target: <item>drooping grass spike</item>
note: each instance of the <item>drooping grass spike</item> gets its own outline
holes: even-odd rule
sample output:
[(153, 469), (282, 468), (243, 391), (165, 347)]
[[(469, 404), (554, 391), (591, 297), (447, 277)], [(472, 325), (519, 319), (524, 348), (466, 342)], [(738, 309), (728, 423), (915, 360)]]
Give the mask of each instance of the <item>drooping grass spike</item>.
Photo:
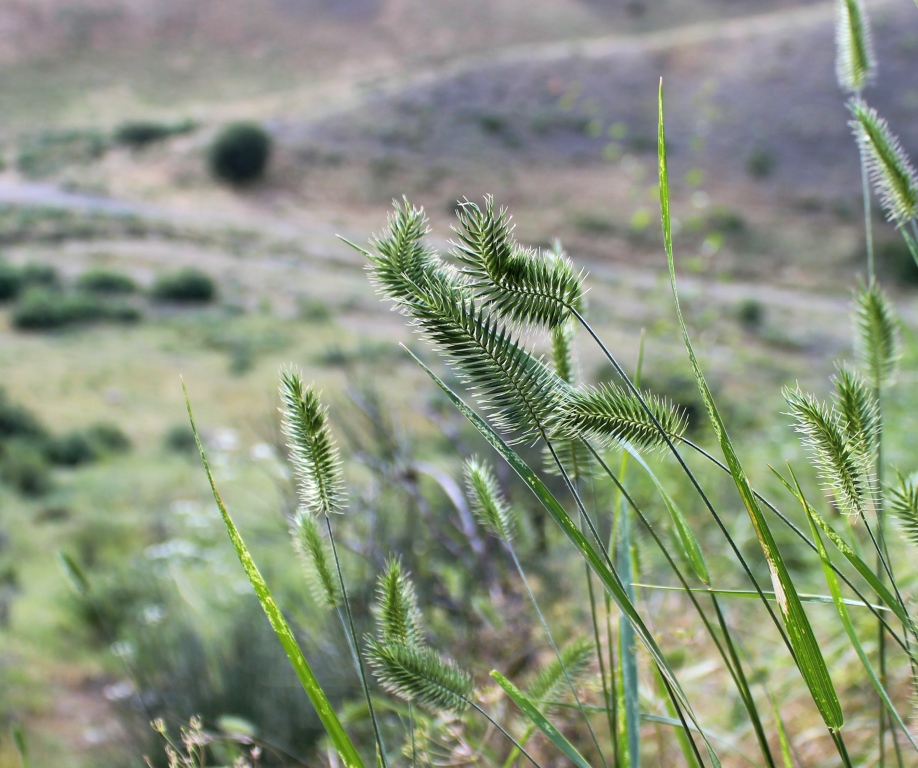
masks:
[(868, 17), (865, 13), (860, 0), (837, 0), (836, 47), (836, 74), (840, 87), (849, 93), (858, 94), (869, 84), (875, 74), (876, 64), (869, 21)]
[(524, 248), (515, 241), (510, 217), (504, 209), (496, 210), (493, 197), (487, 196), (483, 209), (469, 201), (462, 202), (458, 211), (460, 225), (454, 229), (459, 241), (454, 241), (454, 254), (461, 263), (461, 271), (480, 300), (502, 317), (514, 323), (529, 323), (554, 328), (569, 318), (572, 310), (582, 308), (582, 277), (558, 246), (546, 252)]
[(564, 694), (567, 687), (565, 671), (574, 683), (581, 680), (588, 674), (595, 649), (594, 642), (584, 637), (578, 637), (561, 649), (560, 660), (556, 657), (542, 667), (526, 689), (527, 695), (536, 702), (540, 704), (553, 701)]
[(300, 509), (292, 521), (291, 532), (295, 547), (303, 562), (310, 588), (317, 602), (332, 608), (336, 608), (341, 605), (341, 594), (339, 580), (335, 574), (331, 555), (314, 517), (308, 510)]
[(281, 376), (280, 392), (282, 400), (282, 429), (288, 440), (291, 459), (298, 482), (301, 503), (310, 513), (328, 515), (342, 512), (346, 505), (346, 500), (339, 456), (327, 422), (327, 410), (321, 403), (318, 395), (312, 387), (304, 384), (300, 375), (292, 371), (284, 371)]
[(887, 498), (888, 508), (898, 519), (906, 539), (918, 548), (918, 484), (914, 475), (907, 478), (899, 474), (897, 483), (887, 488)]
[(398, 206), (390, 221), (390, 230), (376, 239), (377, 255), (371, 255), (370, 270), (379, 289), (396, 303), (422, 335), (429, 340), (474, 392), (482, 407), (492, 411), (492, 422), (504, 432), (515, 433), (515, 442), (536, 440), (547, 432), (565, 388), (563, 381), (541, 361), (521, 346), (511, 331), (503, 326), (470, 296), (463, 282), (443, 267), (436, 255), (424, 249), (419, 240), (426, 231), (422, 212)]
[(488, 532), (509, 544), (517, 535), (519, 523), (518, 511), (504, 499), (498, 487), (497, 482), (490, 465), (473, 457), (465, 463), (465, 476), (467, 491), (473, 512), (480, 523)]
[(875, 280), (861, 285), (856, 297), (855, 318), (855, 351), (871, 385), (876, 389), (889, 382), (893, 379), (900, 356), (899, 343), (899, 322), (891, 303), (885, 293)]
[(627, 442), (639, 449), (650, 449), (665, 446), (665, 441), (657, 425), (648, 413), (648, 409), (671, 441), (681, 437), (687, 426), (684, 412), (666, 399), (647, 393), (642, 393), (646, 408), (633, 393), (614, 383), (605, 382), (595, 386), (585, 386), (569, 391), (564, 401), (562, 410), (557, 423), (557, 432), (563, 435), (597, 437), (611, 444)]
[(843, 511), (852, 514), (863, 515), (865, 508), (864, 502), (868, 487), (863, 471), (864, 465), (857, 445), (852, 443), (846, 436), (847, 431), (837, 412), (798, 388), (793, 390), (785, 388), (783, 395), (791, 409), (790, 415), (796, 419), (795, 430), (802, 435), (802, 442), (811, 452), (812, 460), (821, 478)]
[(834, 404), (846, 439), (863, 458), (866, 474), (872, 472), (876, 454), (880, 442), (881, 422), (879, 405), (874, 394), (859, 373), (843, 365), (834, 379), (836, 389)]
[(394, 302), (397, 308), (408, 316), (412, 315), (412, 306), (424, 297), (433, 286), (452, 288), (458, 292), (463, 292), (463, 285), (457, 273), (442, 261), (435, 251), (423, 241), (429, 230), (428, 222), (422, 209), (411, 206), (407, 200), (395, 204), (395, 210), (389, 215), (388, 226), (384, 232), (372, 239), (370, 245), (376, 252), (361, 251), (371, 260), (368, 266), (371, 281), (378, 291)]
[(890, 221), (894, 221), (900, 227), (918, 216), (918, 183), (915, 171), (899, 140), (891, 131), (886, 120), (880, 117), (876, 111), (859, 98), (850, 100), (849, 107), (854, 119), (850, 123), (869, 169), (871, 180)]
[(414, 585), (403, 569), (401, 561), (398, 557), (390, 557), (377, 581), (376, 598), (373, 609), (376, 618), (377, 634), (383, 644), (394, 643), (412, 647), (422, 646), (424, 639), (424, 633)]

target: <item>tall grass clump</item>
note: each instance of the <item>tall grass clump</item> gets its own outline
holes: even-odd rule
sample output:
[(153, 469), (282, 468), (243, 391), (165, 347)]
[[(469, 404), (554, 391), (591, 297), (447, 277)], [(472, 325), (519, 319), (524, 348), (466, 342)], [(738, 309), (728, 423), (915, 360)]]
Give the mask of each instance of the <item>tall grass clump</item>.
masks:
[[(299, 487), (299, 506), (290, 525), (318, 601), (338, 612), (374, 728), (374, 742), (356, 744), (329, 705), (217, 491), (213, 491), (236, 551), (285, 650), (327, 729), (331, 748), (345, 766), (410, 760), (412, 764), (638, 766), (651, 761), (694, 766), (749, 763), (775, 768), (806, 764), (916, 764), (918, 749), (910, 712), (918, 689), (914, 580), (907, 575), (918, 533), (914, 467), (888, 467), (884, 405), (901, 361), (897, 311), (874, 275), (869, 186), (865, 186), (867, 277), (855, 291), (853, 358), (839, 365), (829, 400), (795, 386), (784, 389), (787, 416), (802, 441), (808, 465), (775, 457), (770, 466), (782, 495), (770, 496), (753, 482), (697, 353), (692, 331), (682, 313), (669, 190), (662, 82), (658, 126), (660, 220), (678, 329), (709, 430), (708, 448), (690, 439), (683, 409), (641, 385), (642, 361), (631, 372), (590, 322), (586, 277), (557, 246), (539, 251), (516, 242), (510, 216), (488, 196), (483, 205), (462, 201), (450, 250), (441, 253), (429, 241), (426, 214), (406, 200), (396, 204), (385, 229), (362, 249), (371, 282), (439, 360), (429, 365), (407, 352), (489, 448), (489, 455), (467, 458), (463, 470), (466, 499), (457, 501), (493, 539), (530, 604), (544, 645), (539, 674), (528, 679), (510, 667), (488, 673), (475, 658), (453, 659), (427, 628), (419, 595), (399, 557), (390, 557), (376, 583), (375, 633), (358, 635), (335, 531), (346, 507), (344, 475), (325, 406), (296, 373), (282, 374), (281, 393), (284, 426)], [(865, 179), (916, 255), (916, 185), (913, 167), (887, 124), (863, 99), (875, 67), (866, 16), (857, 0), (839, 0), (837, 73), (849, 102)], [(517, 550), (522, 518), (493, 462), (516, 475), (540, 518), (555, 524), (585, 582), (582, 634), (547, 611)], [(608, 363), (608, 380), (582, 382), (576, 363), (578, 345), (592, 344)], [(694, 640), (684, 645), (663, 630), (672, 620)], [(653, 584), (639, 583), (642, 563), (659, 562)]]

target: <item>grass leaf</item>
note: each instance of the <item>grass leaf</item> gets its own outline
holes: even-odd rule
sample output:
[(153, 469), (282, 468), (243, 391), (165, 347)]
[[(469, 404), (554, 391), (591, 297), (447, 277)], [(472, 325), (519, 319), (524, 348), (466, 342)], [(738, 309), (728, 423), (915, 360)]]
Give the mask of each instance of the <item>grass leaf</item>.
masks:
[(817, 640), (797, 594), (794, 584), (730, 439), (694, 352), (681, 311), (676, 284), (669, 199), (663, 111), (663, 87), (661, 79), (659, 93), (659, 110), (658, 143), (661, 214), (666, 252), (677, 315), (684, 342), (697, 384), (732, 477), (749, 515), (767, 562), (774, 589), (792, 648), (799, 668), (827, 727), (832, 731), (839, 730), (845, 721), (838, 698)]

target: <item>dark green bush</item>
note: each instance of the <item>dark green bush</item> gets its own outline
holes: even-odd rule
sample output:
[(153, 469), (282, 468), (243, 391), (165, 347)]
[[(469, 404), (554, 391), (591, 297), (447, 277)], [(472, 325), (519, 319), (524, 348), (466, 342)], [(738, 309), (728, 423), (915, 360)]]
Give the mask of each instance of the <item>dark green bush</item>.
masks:
[(110, 294), (129, 294), (137, 291), (137, 285), (131, 277), (122, 273), (101, 269), (92, 269), (81, 274), (75, 283), (79, 289), (86, 292)]
[(114, 454), (128, 452), (132, 446), (131, 441), (127, 434), (116, 425), (109, 422), (100, 422), (89, 427), (86, 431), (86, 435), (99, 453), (104, 454)]
[(25, 292), (13, 308), (11, 315), (11, 321), (14, 327), (23, 330), (53, 330), (76, 324), (101, 321), (118, 322), (134, 322), (140, 319), (139, 309), (128, 304), (110, 302), (99, 296), (81, 293), (66, 295), (41, 287), (34, 287)]
[(88, 435), (80, 431), (73, 431), (69, 433), (51, 438), (47, 442), (45, 455), (48, 461), (56, 465), (72, 467), (92, 462), (98, 458), (98, 450)]
[(60, 295), (43, 288), (36, 287), (29, 290), (23, 294), (12, 311), (11, 318), (12, 325), (16, 328), (23, 330), (48, 330), (62, 327), (71, 321)]
[(4, 262), (0, 262), (0, 301), (8, 301), (15, 298), (20, 292), (22, 285), (21, 271), (13, 265)]
[(751, 330), (758, 329), (761, 325), (764, 319), (765, 310), (760, 301), (750, 298), (742, 301), (739, 306), (737, 311), (738, 319), (743, 326)]
[(876, 242), (875, 253), (877, 270), (886, 279), (904, 286), (918, 286), (918, 269), (906, 243), (901, 238)]
[(15, 439), (4, 443), (0, 452), (0, 476), (3, 482), (24, 496), (35, 497), (42, 495), (50, 490), (52, 483), (49, 469), (41, 448), (33, 440)]
[(17, 298), (24, 290), (31, 286), (42, 286), (50, 289), (58, 287), (59, 279), (57, 271), (53, 266), (34, 263), (18, 266), (4, 262), (0, 262), (0, 301), (6, 301)]
[(31, 440), (42, 440), (46, 435), (45, 429), (38, 418), (30, 411), (20, 404), (9, 402), (3, 389), (0, 387), (0, 441), (15, 438), (23, 438)]
[(773, 172), (777, 162), (775, 155), (769, 149), (757, 148), (750, 153), (746, 161), (746, 170), (753, 178), (765, 178), (770, 176)]
[(211, 145), (209, 155), (210, 169), (215, 178), (236, 185), (246, 184), (257, 180), (263, 176), (270, 153), (271, 145), (270, 137), (263, 128), (253, 123), (242, 122), (229, 125), (220, 132)]
[(163, 441), (165, 449), (169, 452), (185, 454), (194, 454), (198, 451), (193, 431), (188, 424), (181, 422), (170, 426), (164, 435)]
[(131, 448), (130, 440), (124, 432), (112, 423), (98, 423), (84, 430), (75, 430), (63, 435), (48, 438), (45, 443), (45, 455), (51, 463), (63, 466), (77, 466), (95, 461), (109, 454), (123, 453)]
[(155, 300), (165, 302), (196, 303), (206, 303), (212, 301), (216, 295), (216, 288), (213, 280), (205, 272), (189, 267), (176, 272), (164, 274), (158, 277), (152, 289), (152, 296)]
[(187, 134), (195, 129), (196, 125), (191, 119), (174, 124), (151, 121), (140, 121), (126, 122), (117, 128), (113, 137), (116, 143), (126, 145), (135, 149), (141, 148), (153, 143), (178, 135)]

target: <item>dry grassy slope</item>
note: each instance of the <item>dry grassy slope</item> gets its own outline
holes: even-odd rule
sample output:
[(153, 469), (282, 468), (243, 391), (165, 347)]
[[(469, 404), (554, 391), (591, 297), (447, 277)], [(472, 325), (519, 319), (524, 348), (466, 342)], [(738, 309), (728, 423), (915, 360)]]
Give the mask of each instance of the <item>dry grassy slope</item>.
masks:
[(8, 63), (39, 58), (65, 58), (84, 48), (141, 53), (144, 45), (160, 49), (191, 44), (247, 46), (280, 48), (295, 61), (329, 71), (352, 59), (366, 62), (384, 54), (404, 61), (432, 56), (451, 56), (461, 51), (490, 49), (513, 43), (668, 27), (707, 17), (718, 17), (797, 6), (813, 0), (469, 0), (196, 0), (193, 4), (176, 0), (1, 0), (0, 5), (0, 60)]
[[(529, 48), (428, 73), (370, 98), (361, 107), (316, 124), (287, 126), (294, 141), (325, 145), (347, 156), (387, 153), (417, 163), (440, 163), (460, 159), (521, 165), (590, 162), (600, 158), (608, 137), (590, 137), (583, 129), (586, 119), (596, 119), (604, 128), (620, 121), (629, 127), (624, 150), (651, 155), (655, 145), (656, 89), (659, 76), (665, 79), (671, 156), (676, 172), (700, 165), (714, 181), (747, 177), (746, 165), (753, 152), (765, 153), (775, 160), (771, 179), (791, 188), (833, 198), (857, 194), (859, 174), (842, 97), (834, 80), (833, 5), (825, 3), (813, 7), (635, 37), (621, 37)], [(866, 94), (900, 134), (907, 149), (918, 150), (918, 88), (912, 67), (918, 42), (918, 15), (913, 3), (898, 0), (871, 4), (881, 67), (877, 83)]]

